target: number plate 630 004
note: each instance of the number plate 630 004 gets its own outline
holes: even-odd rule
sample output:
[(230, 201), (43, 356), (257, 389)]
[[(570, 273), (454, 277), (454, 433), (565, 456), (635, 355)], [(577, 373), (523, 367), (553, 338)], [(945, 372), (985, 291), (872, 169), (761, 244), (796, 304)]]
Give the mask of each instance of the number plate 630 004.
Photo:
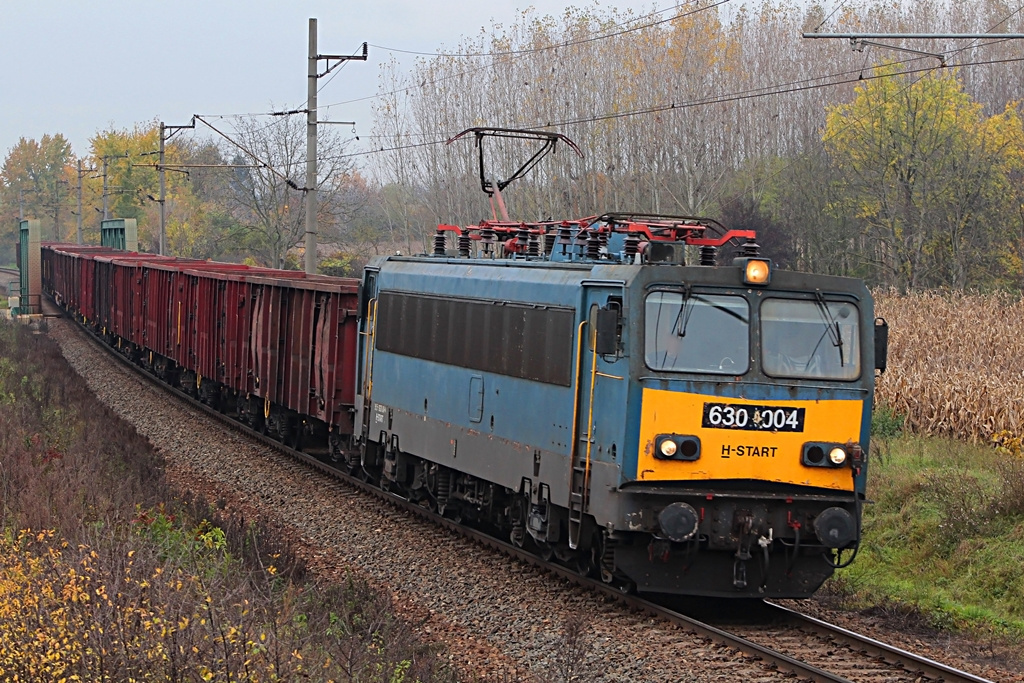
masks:
[(740, 404), (716, 403), (704, 403), (702, 422), (702, 428), (727, 429), (757, 431), (802, 432), (804, 428), (805, 409), (801, 408)]

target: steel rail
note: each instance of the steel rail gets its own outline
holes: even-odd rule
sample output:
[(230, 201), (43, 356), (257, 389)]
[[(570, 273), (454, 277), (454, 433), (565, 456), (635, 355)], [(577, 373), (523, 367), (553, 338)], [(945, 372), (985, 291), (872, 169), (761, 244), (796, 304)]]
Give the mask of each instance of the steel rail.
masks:
[(781, 615), (783, 619), (803, 629), (841, 641), (854, 649), (878, 658), (889, 664), (899, 666), (909, 671), (915, 671), (931, 679), (953, 682), (978, 683), (989, 683), (988, 680), (912, 653), (897, 647), (857, 633), (768, 601), (763, 601), (766, 607)]
[[(401, 509), (433, 522), (483, 546), (491, 548), (580, 586), (610, 597), (628, 607), (667, 621), (695, 634), (740, 651), (765, 663), (765, 667), (818, 683), (851, 683), (848, 679), (799, 660), (636, 595), (625, 593), (596, 579), (583, 576), (574, 570), (544, 559), (526, 550), (477, 530), (458, 523), (407, 499), (379, 488), (335, 467), (312, 455), (293, 449), (173, 387), (131, 362), (115, 348), (105, 343), (90, 330), (73, 319), (77, 328), (83, 332), (98, 346), (132, 369), (139, 376), (191, 408), (200, 410), (218, 421), (296, 461), (302, 462), (361, 491), (371, 494)], [(798, 613), (766, 601), (773, 609), (784, 610), (790, 620), (799, 619), (831, 635), (843, 638), (870, 655), (895, 658), (895, 662), (884, 659), (889, 665), (907, 668), (901, 661), (908, 660), (925, 672), (934, 672), (934, 677), (948, 682), (991, 683), (986, 680), (927, 659)]]

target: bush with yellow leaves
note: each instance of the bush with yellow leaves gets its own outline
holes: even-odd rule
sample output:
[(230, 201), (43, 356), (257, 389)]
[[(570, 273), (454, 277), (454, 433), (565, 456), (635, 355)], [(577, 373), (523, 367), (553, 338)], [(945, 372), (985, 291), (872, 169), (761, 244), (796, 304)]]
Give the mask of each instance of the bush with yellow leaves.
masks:
[(412, 628), (395, 616), (389, 600), (356, 580), (342, 586), (319, 586), (305, 578), (303, 566), (268, 530), (219, 517), (204, 501), (186, 501), (166, 486), (161, 459), (134, 430), (97, 402), (48, 338), (31, 335), (24, 328), (0, 322), (0, 549), (0, 680), (13, 682), (68, 681), (289, 681), (302, 679), (393, 683), (453, 680), (434, 649), (418, 642)]

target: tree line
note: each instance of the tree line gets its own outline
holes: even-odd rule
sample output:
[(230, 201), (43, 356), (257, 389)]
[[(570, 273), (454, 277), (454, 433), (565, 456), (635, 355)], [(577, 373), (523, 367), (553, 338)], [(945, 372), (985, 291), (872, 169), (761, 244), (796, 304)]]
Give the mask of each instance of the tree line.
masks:
[[(757, 229), (766, 253), (783, 266), (866, 278), (872, 284), (905, 290), (936, 287), (1019, 288), (1024, 282), (1024, 198), (1021, 183), (1024, 142), (1018, 102), (1024, 69), (1017, 40), (886, 40), (853, 48), (845, 41), (803, 39), (802, 31), (1012, 33), (1022, 30), (1021, 11), (1001, 0), (840, 3), (836, 8), (765, 1), (755, 6), (692, 1), (650, 16), (599, 8), (570, 8), (557, 18), (524, 10), (511, 25), (488, 27), (447, 52), (421, 59), (410, 69), (394, 61), (382, 67), (373, 134), (356, 143), (321, 128), (318, 220), (326, 247), (319, 260), (329, 272), (348, 272), (375, 252), (425, 252), (436, 223), (470, 223), (492, 216), (480, 189), (472, 140), (445, 141), (473, 126), (543, 129), (566, 134), (584, 150), (582, 159), (563, 149), (505, 191), (513, 217), (525, 220), (576, 218), (615, 210), (713, 216), (731, 227)], [(167, 236), (170, 253), (296, 267), (304, 222), (302, 191), (305, 132), (301, 118), (238, 117), (229, 141), (180, 135), (168, 144)], [(64, 240), (74, 233), (78, 160), (60, 135), (22, 141), (9, 152), (0, 173), (0, 218), (4, 235), (18, 213), (30, 210)], [(92, 138), (86, 168), (97, 168), (106, 157), (111, 215), (138, 218), (144, 245), (153, 250), (158, 223), (155, 159), (158, 131), (152, 122), (130, 131), (103, 131)], [(505, 178), (534, 151), (511, 140), (487, 148), (486, 166), (496, 179)], [(83, 178), (84, 207), (99, 207), (100, 182), (94, 171)], [(94, 227), (96, 214), (81, 218)]]

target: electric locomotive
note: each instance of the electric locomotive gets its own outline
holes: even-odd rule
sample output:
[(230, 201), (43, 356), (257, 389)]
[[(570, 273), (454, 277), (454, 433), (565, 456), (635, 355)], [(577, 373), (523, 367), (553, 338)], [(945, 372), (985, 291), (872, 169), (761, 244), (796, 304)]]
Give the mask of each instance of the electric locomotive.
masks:
[[(559, 142), (576, 147), (559, 134), (501, 129), (471, 129), (480, 150), (481, 187), (492, 199), (495, 219), (466, 227), (439, 225), (431, 255), (381, 257), (367, 265), (359, 281), (70, 245), (45, 245), (42, 257), (44, 290), (143, 369), (264, 433), (443, 514), (498, 534), (627, 591), (730, 597), (807, 597), (855, 555), (860, 541), (875, 371), (885, 370), (887, 325), (874, 317), (871, 295), (860, 280), (783, 271), (760, 255), (752, 231), (730, 230), (707, 218), (612, 213), (570, 221), (509, 221), (500, 192)], [(483, 140), (490, 135), (540, 141), (544, 147), (505, 181), (484, 174)], [(739, 247), (738, 257), (721, 265), (719, 251), (731, 244)]]
[[(887, 327), (874, 317), (871, 295), (860, 280), (779, 270), (760, 255), (751, 231), (729, 231), (708, 218), (610, 214), (576, 221), (529, 223), (495, 220), (468, 227), (439, 226), (432, 255), (379, 257), (363, 272), (360, 362), (355, 414), (362, 471), (383, 486), (465, 521), (486, 527), (626, 590), (725, 597), (807, 597), (855, 555), (860, 539), (875, 370), (884, 370)], [(740, 255), (727, 265), (717, 265), (719, 249), (729, 242), (740, 244)], [(481, 177), (485, 188), (500, 197), (500, 188)]]

